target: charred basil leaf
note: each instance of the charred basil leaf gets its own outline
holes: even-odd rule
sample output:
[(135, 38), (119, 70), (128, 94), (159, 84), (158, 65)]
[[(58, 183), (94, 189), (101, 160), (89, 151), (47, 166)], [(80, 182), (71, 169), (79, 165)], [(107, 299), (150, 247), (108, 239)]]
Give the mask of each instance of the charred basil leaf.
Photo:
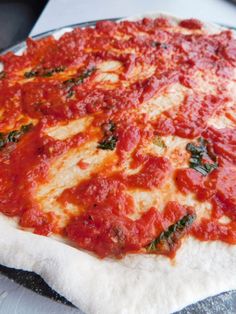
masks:
[(63, 82), (63, 84), (71, 86), (79, 85), (84, 82), (84, 79), (90, 76), (95, 70), (95, 68), (90, 68), (92, 69), (89, 69), (83, 72), (78, 76), (77, 77), (73, 77)]
[(66, 94), (66, 98), (70, 98), (74, 96), (75, 95), (75, 91), (71, 90), (69, 90), (67, 96)]
[(112, 136), (109, 136), (105, 138), (101, 141), (99, 142), (97, 147), (104, 150), (114, 150), (116, 146), (116, 141), (117, 143), (118, 139), (115, 135), (110, 135)]
[(26, 72), (25, 71), (24, 76), (25, 78), (29, 78), (36, 77), (38, 75), (38, 71), (34, 70), (30, 70), (32, 71)]
[(109, 121), (109, 123), (110, 131), (113, 132), (116, 130), (116, 125), (113, 121)]
[(25, 71), (24, 76), (25, 78), (40, 77), (49, 77), (53, 75), (55, 73), (63, 72), (65, 69), (65, 67), (64, 66), (60, 66), (58, 67), (57, 67), (49, 69), (44, 68), (40, 69), (41, 68), (35, 69), (30, 70), (32, 71), (26, 72)]
[[(186, 149), (190, 154), (191, 152), (191, 157), (189, 160), (189, 166), (200, 173), (205, 176), (211, 172), (218, 167), (217, 158), (217, 157), (208, 147), (208, 142), (204, 139), (202, 137), (198, 139), (199, 145), (196, 145), (192, 143), (188, 143), (186, 147)], [(212, 160), (212, 163), (205, 162), (204, 164), (203, 160), (204, 157), (208, 159)]]
[(94, 66), (93, 68), (89, 69), (86, 70), (79, 75), (75, 77), (73, 77), (63, 82), (63, 83), (66, 87), (68, 94), (67, 93), (67, 98), (69, 98), (73, 96), (74, 94), (73, 90), (71, 89), (75, 86), (82, 84), (87, 77), (88, 77), (96, 70)]
[(5, 142), (4, 135), (3, 133), (0, 133), (0, 149), (5, 146)]
[(185, 233), (192, 224), (196, 218), (196, 214), (188, 214), (184, 216), (182, 216), (184, 217), (174, 224), (168, 227), (168, 229), (164, 231), (148, 245), (146, 249), (147, 249), (148, 252), (155, 252), (170, 251), (176, 243)]
[(6, 77), (6, 72), (5, 71), (1, 71), (0, 74), (0, 80)]
[(114, 150), (116, 146), (116, 143), (118, 139), (116, 135), (114, 135), (114, 133), (116, 129), (116, 125), (113, 121), (109, 121), (102, 124), (101, 127), (102, 130), (104, 135), (103, 139), (99, 142), (97, 147), (101, 149), (108, 150)]
[(21, 126), (20, 130), (14, 130), (8, 133), (0, 133), (0, 149), (4, 147), (7, 143), (14, 142), (18, 142), (21, 137), (30, 130), (33, 126), (33, 124), (31, 123), (26, 125)]
[(49, 77), (53, 75), (55, 73), (59, 73), (64, 71), (65, 69), (65, 67), (61, 66), (51, 69), (44, 69), (41, 75), (43, 77)]

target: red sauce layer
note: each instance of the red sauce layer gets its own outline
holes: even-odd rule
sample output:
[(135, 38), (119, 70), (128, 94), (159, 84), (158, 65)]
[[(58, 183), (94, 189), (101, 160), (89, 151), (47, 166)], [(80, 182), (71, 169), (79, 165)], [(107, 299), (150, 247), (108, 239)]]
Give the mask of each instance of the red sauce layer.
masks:
[[(192, 234), (200, 240), (220, 240), (232, 244), (236, 244), (236, 169), (236, 130), (230, 129), (225, 129), (217, 130), (210, 126), (203, 134), (212, 145), (219, 158), (218, 162), (220, 166), (206, 177), (205, 177), (193, 169), (178, 169), (176, 172), (176, 183), (180, 191), (185, 194), (189, 192), (195, 193), (196, 197), (199, 201), (209, 201), (212, 205), (212, 210), (209, 218), (204, 218), (197, 224), (195, 224), (192, 230)], [(220, 220), (223, 216), (228, 218), (228, 221), (222, 223)]]
[[(226, 90), (227, 80), (232, 78), (236, 63), (236, 42), (230, 30), (208, 36), (204, 32), (202, 22), (193, 19), (180, 21), (178, 28), (165, 18), (145, 19), (134, 22), (98, 22), (95, 28), (77, 29), (63, 35), (57, 42), (52, 36), (36, 41), (28, 38), (26, 52), (20, 57), (10, 52), (0, 57), (0, 61), (4, 64), (4, 71), (0, 73), (0, 100), (1, 108), (0, 129), (1, 133), (0, 164), (0, 212), (11, 217), (18, 217), (20, 226), (41, 234), (59, 233), (77, 243), (78, 247), (94, 252), (101, 257), (111, 256), (119, 258), (128, 253), (156, 253), (173, 257), (180, 246), (183, 237), (190, 234), (200, 240), (219, 240), (236, 245), (236, 192), (235, 188), (236, 138), (235, 128), (215, 129), (206, 123), (229, 98)], [(162, 212), (157, 208), (152, 207), (135, 219), (131, 217), (135, 210), (134, 198), (126, 191), (132, 189), (150, 191), (161, 188), (173, 174), (173, 166), (167, 157), (143, 153), (141, 147), (157, 136), (173, 135), (194, 141), (201, 135), (211, 144), (218, 159), (218, 167), (205, 177), (194, 169), (187, 168), (175, 170), (176, 186), (182, 194), (194, 193), (197, 200), (210, 202), (213, 208), (209, 217), (197, 220), (187, 228), (183, 227), (185, 216), (196, 214), (194, 209), (177, 202), (168, 202)], [(70, 203), (83, 208), (78, 214), (69, 214), (69, 222), (63, 229), (58, 225), (57, 214), (43, 210), (35, 197), (37, 186), (48, 182), (49, 169), (55, 161), (73, 148), (78, 148), (86, 142), (99, 137), (98, 147), (106, 146), (109, 139), (117, 157), (119, 165), (124, 165), (128, 157), (135, 173), (127, 175), (123, 171), (109, 172), (101, 169), (72, 188), (64, 190), (57, 201), (65, 206)], [(154, 96), (162, 94), (176, 82), (193, 91), (191, 95), (186, 96), (179, 107), (166, 110), (153, 120), (140, 113), (142, 106)], [(44, 131), (51, 126), (64, 125), (73, 120), (87, 116), (92, 116), (92, 127), (65, 140), (56, 140)], [(96, 82), (97, 69), (103, 61), (118, 61), (122, 64), (118, 81), (108, 88)], [(215, 75), (220, 79), (215, 83), (216, 93), (205, 94), (196, 89), (194, 74), (198, 71)], [(134, 67), (143, 66), (155, 67), (155, 71), (147, 77), (130, 80)], [(33, 128), (15, 140), (9, 140), (9, 131), (18, 130), (29, 122), (33, 122)], [(77, 165), (83, 172), (90, 165), (82, 158)], [(160, 245), (158, 250), (148, 251), (150, 244)], [(225, 215), (230, 221), (225, 224), (219, 220)], [(166, 239), (154, 242), (160, 235)]]

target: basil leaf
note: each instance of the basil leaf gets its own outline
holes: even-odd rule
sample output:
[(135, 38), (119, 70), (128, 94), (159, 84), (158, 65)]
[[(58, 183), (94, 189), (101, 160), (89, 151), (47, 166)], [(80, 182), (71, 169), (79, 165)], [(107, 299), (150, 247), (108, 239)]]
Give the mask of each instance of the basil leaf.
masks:
[(74, 93), (72, 89), (75, 86), (82, 84), (86, 78), (90, 76), (96, 69), (93, 67), (94, 68), (88, 69), (86, 70), (76, 77), (73, 77), (63, 82), (64, 85), (66, 86), (68, 94), (67, 93), (67, 98), (73, 97)]
[(5, 71), (1, 71), (0, 74), (0, 80), (6, 77), (6, 72)]
[(18, 142), (21, 137), (30, 130), (33, 126), (33, 125), (31, 122), (30, 124), (21, 126), (20, 130), (14, 130), (8, 133), (0, 133), (0, 149), (2, 149), (6, 144), (11, 142), (14, 143)]
[(26, 72), (24, 73), (24, 77), (26, 78), (41, 77), (50, 77), (55, 73), (63, 72), (65, 69), (65, 67), (64, 66), (61, 66), (57, 67), (49, 69), (44, 68), (40, 69), (41, 68), (35, 69), (30, 70), (32, 71)]
[[(217, 158), (217, 156), (211, 151), (209, 151), (208, 146), (208, 142), (203, 138), (201, 137), (198, 139), (199, 145), (196, 145), (192, 143), (189, 143), (186, 145), (186, 149), (190, 154), (191, 152), (191, 156), (189, 160), (189, 167), (199, 172), (203, 175), (205, 176), (209, 174), (211, 172), (218, 167)], [(208, 159), (212, 160), (212, 163), (204, 163), (203, 161), (203, 157), (205, 157)]]
[(42, 74), (40, 75), (43, 77), (50, 77), (55, 73), (63, 72), (65, 69), (65, 67), (61, 66), (58, 67), (50, 69), (44, 69)]
[(31, 78), (36, 77), (38, 75), (38, 71), (32, 70), (28, 72), (26, 72), (24, 73), (24, 77), (28, 79)]
[(115, 135), (113, 135), (106, 137), (106, 138), (99, 142), (97, 147), (100, 149), (107, 150), (114, 150), (116, 146), (116, 141), (117, 143), (118, 139)]
[(184, 235), (187, 230), (193, 223), (196, 218), (196, 214), (187, 214), (181, 219), (177, 222), (168, 227), (168, 229), (164, 231), (147, 246), (146, 248), (148, 252), (156, 252), (160, 251), (161, 252), (163, 247), (167, 248), (170, 252), (171, 249), (178, 240)]

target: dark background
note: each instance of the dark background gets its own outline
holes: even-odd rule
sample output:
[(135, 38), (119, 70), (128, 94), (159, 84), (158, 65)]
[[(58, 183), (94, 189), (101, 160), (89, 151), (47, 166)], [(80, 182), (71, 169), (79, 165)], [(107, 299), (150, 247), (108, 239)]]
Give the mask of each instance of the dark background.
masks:
[(28, 36), (30, 32), (38, 18), (48, 1), (49, 0), (0, 0), (0, 52), (10, 46), (15, 44), (24, 39)]

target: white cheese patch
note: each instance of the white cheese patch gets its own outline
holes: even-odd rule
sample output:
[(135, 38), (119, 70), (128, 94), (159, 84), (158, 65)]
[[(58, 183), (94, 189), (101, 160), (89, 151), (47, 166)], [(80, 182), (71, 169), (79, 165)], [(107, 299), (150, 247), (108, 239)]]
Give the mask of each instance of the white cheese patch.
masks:
[(84, 117), (86, 118), (82, 118), (75, 120), (71, 121), (68, 123), (64, 125), (57, 125), (46, 129), (48, 130), (44, 131), (50, 136), (56, 139), (60, 140), (64, 140), (73, 136), (80, 132), (85, 132), (87, 127), (89, 126), (92, 120), (92, 117)]
[(156, 67), (152, 65), (144, 64), (138, 64), (132, 69), (131, 73), (128, 73), (127, 78), (129, 81), (129, 83), (133, 83), (137, 81), (141, 81), (150, 77), (155, 73)]
[[(104, 83), (102, 82), (108, 83), (108, 84), (111, 83), (115, 83), (119, 81), (119, 76), (117, 74), (113, 73), (108, 73), (104, 72), (106, 73), (98, 73), (96, 76), (96, 77), (95, 81), (97, 82)], [(106, 85), (105, 88), (107, 88), (107, 83)]]
[(223, 215), (219, 220), (220, 223), (223, 224), (227, 224), (231, 222), (231, 219), (228, 217)]
[(147, 102), (141, 106), (141, 113), (147, 113), (150, 119), (154, 119), (163, 112), (167, 110), (176, 108), (177, 109), (184, 99), (185, 95), (189, 92), (187, 88), (178, 83), (174, 84), (173, 84), (160, 93), (159, 93)]
[(103, 72), (108, 72), (112, 71), (112, 72), (116, 71), (122, 67), (122, 63), (118, 61), (110, 60), (109, 61), (105, 61), (98, 65), (97, 68), (99, 70)]
[(96, 82), (97, 87), (101, 86), (101, 88), (106, 89), (113, 89), (119, 81), (119, 74), (121, 73), (122, 69), (122, 63), (118, 61), (110, 60), (109, 61), (105, 61), (101, 63), (97, 66), (96, 76), (95, 77), (94, 82)]

